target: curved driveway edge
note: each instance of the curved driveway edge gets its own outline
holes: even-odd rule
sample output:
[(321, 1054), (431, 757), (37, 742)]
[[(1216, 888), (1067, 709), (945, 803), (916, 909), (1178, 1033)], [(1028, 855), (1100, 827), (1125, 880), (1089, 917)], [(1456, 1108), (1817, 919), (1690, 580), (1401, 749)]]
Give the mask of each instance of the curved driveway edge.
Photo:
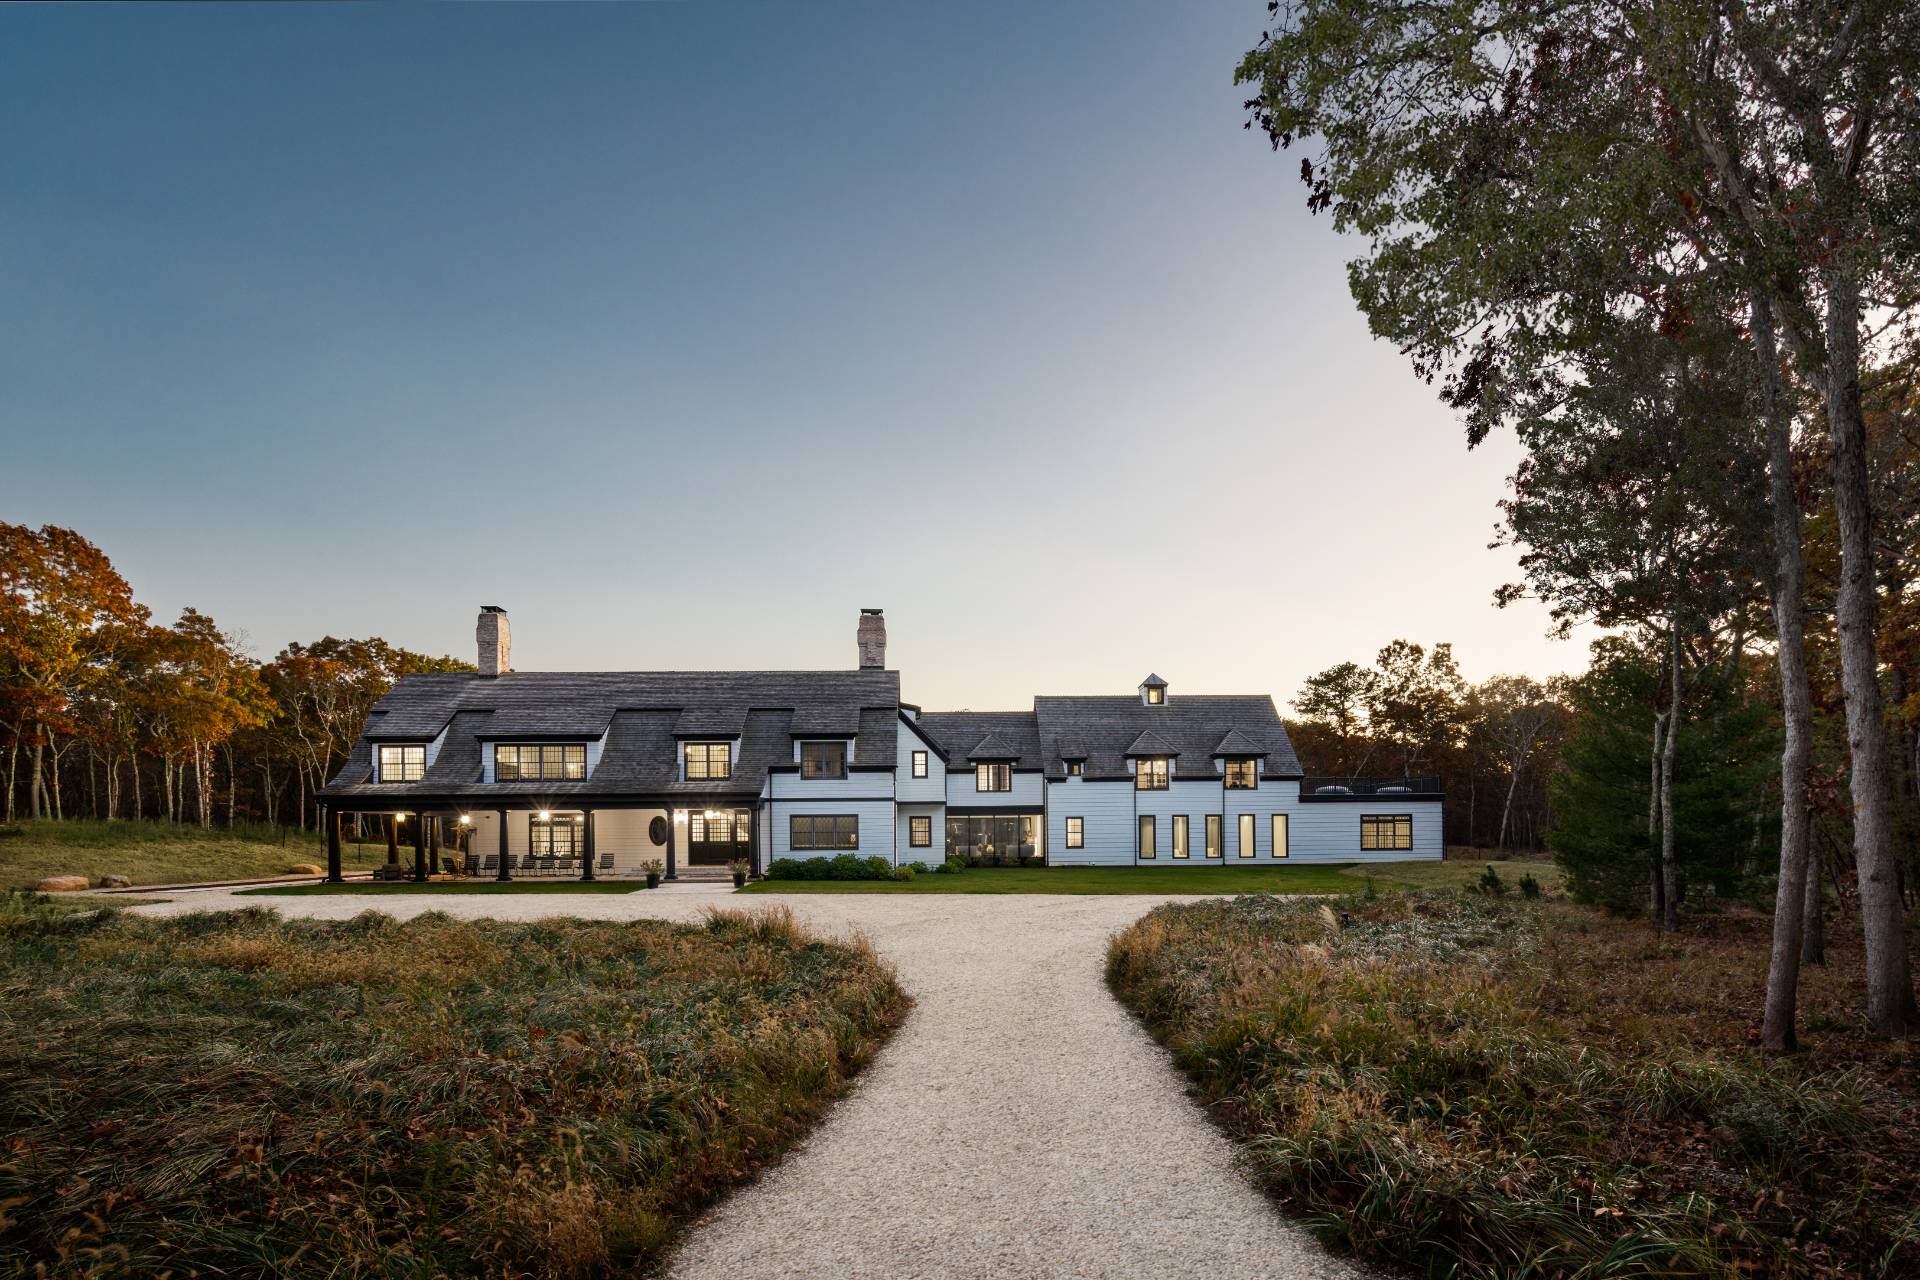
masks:
[[(1113, 999), (1103, 982), (1104, 944), (1111, 934), (1166, 898), (1118, 896), (816, 895), (734, 897), (729, 891), (690, 887), (628, 895), (397, 896), (379, 907), (399, 916), (435, 909), (458, 915), (527, 919), (566, 913), (591, 918), (694, 918), (707, 907), (791, 906), (798, 917), (831, 933), (862, 932), (892, 964), (918, 1006), (818, 1129), (783, 1161), (690, 1229), (668, 1272), (680, 1280), (757, 1280), (761, 1277), (1196, 1277), (1349, 1278), (1368, 1274), (1329, 1255), (1232, 1169), (1233, 1145), (1201, 1114), (1163, 1052)], [(158, 913), (265, 904), (291, 915), (345, 919), (371, 906), (365, 896), (258, 898), (207, 892), (136, 910)]]

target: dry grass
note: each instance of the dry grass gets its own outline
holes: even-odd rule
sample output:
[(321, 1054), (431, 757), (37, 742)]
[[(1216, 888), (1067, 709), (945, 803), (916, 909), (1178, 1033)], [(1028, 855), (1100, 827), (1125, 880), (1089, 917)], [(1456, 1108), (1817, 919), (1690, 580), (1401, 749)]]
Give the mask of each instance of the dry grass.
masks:
[(1696, 922), (1682, 938), (1662, 941), (1641, 926), (1557, 904), (1432, 895), (1395, 895), (1323, 905), (1260, 899), (1160, 907), (1113, 941), (1107, 971), (1116, 993), (1154, 1029), (1246, 1152), (1254, 1176), (1332, 1241), (1365, 1257), (1449, 1275), (1895, 1276), (1920, 1272), (1920, 1106), (1912, 1047), (1853, 1035), (1862, 988), (1855, 956), (1810, 976), (1804, 1004), (1813, 1050), (1788, 1060), (1765, 1057), (1754, 1045), (1765, 923), (1735, 914)]
[[(0, 888), (30, 888), (48, 875), (81, 874), (93, 881), (104, 875), (127, 875), (135, 885), (247, 879), (281, 875), (293, 864), (325, 865), (325, 844), (315, 834), (254, 825), (234, 830), (149, 822), (76, 820), (48, 821), (0, 826)], [(343, 865), (349, 870), (366, 870), (386, 862), (385, 841), (365, 845), (349, 841), (343, 847)], [(410, 866), (411, 847), (402, 853)]]
[(153, 919), (52, 914), (19, 897), (0, 908), (0, 1273), (90, 1277), (183, 1274), (314, 1276), (586, 1276), (646, 1269), (692, 1213), (790, 1145), (901, 1018), (907, 1000), (869, 948), (814, 939), (785, 914), (716, 913), (700, 926), (653, 922), (461, 922), (433, 913), (403, 923), (371, 912), (345, 923), (287, 921), (263, 910)]

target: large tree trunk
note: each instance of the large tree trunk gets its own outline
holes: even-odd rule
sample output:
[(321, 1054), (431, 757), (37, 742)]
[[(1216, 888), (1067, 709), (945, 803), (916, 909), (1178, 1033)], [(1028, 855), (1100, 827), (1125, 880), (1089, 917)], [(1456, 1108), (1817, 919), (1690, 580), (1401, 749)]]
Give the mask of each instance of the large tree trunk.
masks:
[(1647, 823), (1650, 887), (1649, 908), (1650, 918), (1658, 925), (1665, 915), (1665, 889), (1658, 851), (1659, 809), (1663, 731), (1666, 718), (1662, 713), (1655, 713), (1650, 760), (1650, 779)]
[(15, 796), (20, 739), (22, 732), (22, 726), (18, 721), (10, 726), (12, 740), (9, 750), (5, 803), (5, 821), (9, 826), (14, 822), (17, 810)]
[(144, 801), (141, 783), (140, 756), (137, 746), (129, 755), (129, 764), (132, 799), (132, 816), (135, 821), (144, 821)]
[[(1777, 633), (1777, 663), (1783, 708), (1784, 736), (1781, 764), (1782, 803), (1778, 877), (1773, 933), (1763, 1017), (1762, 1040), (1766, 1048), (1783, 1051), (1795, 1048), (1797, 993), (1807, 895), (1809, 842), (1806, 785), (1811, 753), (1811, 699), (1804, 638), (1803, 571), (1800, 512), (1793, 483), (1790, 415), (1786, 412), (1769, 300), (1756, 294), (1751, 307), (1752, 335), (1759, 367), (1768, 433), (1767, 470), (1775, 556), (1772, 601)], [(1812, 879), (1817, 917), (1818, 877)]]
[(1517, 767), (1510, 772), (1510, 780), (1503, 806), (1500, 826), (1496, 844), (1497, 850), (1505, 850), (1506, 840), (1513, 800), (1520, 772)]
[(1824, 944), (1823, 894), (1821, 879), (1821, 861), (1810, 849), (1807, 870), (1803, 908), (1801, 958), (1802, 964), (1818, 966), (1826, 963)]
[(30, 762), (31, 774), (29, 785), (29, 817), (37, 821), (45, 816), (45, 799), (43, 777), (44, 753), (43, 728), (36, 721), (32, 757)]
[(1828, 299), (1827, 327), (1829, 367), (1827, 409), (1833, 448), (1833, 480), (1842, 562), (1836, 610), (1851, 768), (1855, 855), (1865, 944), (1869, 1025), (1883, 1034), (1899, 1034), (1920, 1021), (1914, 998), (1893, 835), (1888, 753), (1878, 677), (1875, 635), (1876, 598), (1865, 430), (1859, 386), (1859, 301), (1856, 283), (1844, 264), (1826, 272)]
[(1680, 644), (1677, 624), (1671, 628), (1671, 673), (1672, 687), (1665, 740), (1662, 750), (1660, 778), (1661, 832), (1661, 869), (1663, 908), (1660, 925), (1664, 932), (1677, 932), (1679, 890), (1677, 874), (1676, 835), (1673, 790), (1675, 753), (1682, 712), (1682, 678)]

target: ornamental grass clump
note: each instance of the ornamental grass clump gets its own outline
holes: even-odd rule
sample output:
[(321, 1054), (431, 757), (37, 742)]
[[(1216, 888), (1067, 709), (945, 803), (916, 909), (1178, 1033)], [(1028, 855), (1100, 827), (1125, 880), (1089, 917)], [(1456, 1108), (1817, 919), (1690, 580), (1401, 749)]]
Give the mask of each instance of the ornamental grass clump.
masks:
[(63, 917), (11, 903), (0, 926), (0, 1275), (141, 1276), (168, 1274), (586, 1276), (645, 1269), (693, 1213), (796, 1139), (903, 1015), (907, 1000), (869, 948), (813, 938), (785, 911), (711, 914), (703, 923), (461, 922), (433, 913), (404, 922), (370, 912), (343, 923), (287, 921), (260, 909), (155, 920), (105, 914)]
[(1453, 1276), (1896, 1275), (1920, 1273), (1920, 1224), (1911, 1210), (1920, 1171), (1913, 1135), (1920, 1108), (1899, 1074), (1764, 1058), (1740, 1040), (1669, 1021), (1665, 1037), (1644, 1036), (1648, 990), (1620, 990), (1608, 958), (1631, 954), (1644, 968), (1705, 963), (1680, 953), (1649, 962), (1640, 933), (1571, 933), (1571, 908), (1475, 894), (1350, 901), (1342, 914), (1320, 904), (1257, 897), (1161, 906), (1112, 941), (1107, 962), (1110, 985), (1168, 1047), (1214, 1114), (1241, 1142), (1250, 1173), (1331, 1242), (1368, 1258)]

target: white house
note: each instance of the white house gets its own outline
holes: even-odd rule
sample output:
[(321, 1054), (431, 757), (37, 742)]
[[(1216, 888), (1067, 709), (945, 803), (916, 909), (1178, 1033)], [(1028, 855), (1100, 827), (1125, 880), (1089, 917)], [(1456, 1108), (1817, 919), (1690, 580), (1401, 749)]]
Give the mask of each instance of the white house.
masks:
[(330, 875), (338, 876), (339, 816), (353, 812), (385, 815), (415, 849), (415, 876), (425, 877), (429, 849), (464, 842), (472, 871), (505, 879), (523, 875), (632, 876), (657, 862), (670, 878), (687, 869), (854, 852), (898, 864), (957, 855), (990, 862), (1199, 868), (1289, 861), (1342, 863), (1443, 857), (1441, 786), (1436, 778), (1317, 779), (1307, 778), (1270, 696), (1180, 695), (1155, 674), (1126, 696), (1037, 696), (1030, 711), (929, 713), (901, 700), (899, 674), (885, 668), (885, 625), (879, 609), (861, 611), (856, 670), (560, 673), (513, 671), (506, 612), (490, 605), (479, 615), (479, 672), (406, 676), (377, 704), (348, 761), (319, 796), (329, 813)]

